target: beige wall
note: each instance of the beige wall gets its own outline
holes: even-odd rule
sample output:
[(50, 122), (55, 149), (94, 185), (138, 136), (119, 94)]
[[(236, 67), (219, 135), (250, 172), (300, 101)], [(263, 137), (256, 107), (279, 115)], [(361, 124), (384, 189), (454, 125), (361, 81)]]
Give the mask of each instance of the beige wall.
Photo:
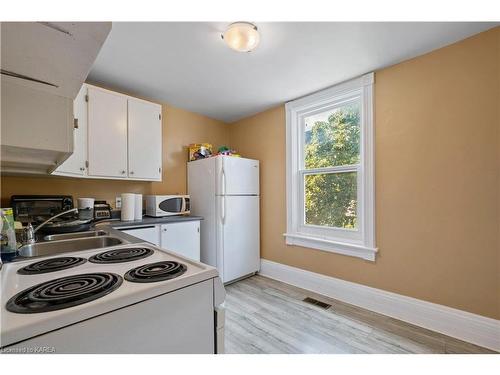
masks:
[(149, 193), (150, 189), (150, 183), (145, 182), (119, 181), (110, 180), (84, 179), (60, 177), (23, 177), (1, 176), (1, 201), (2, 207), (9, 206), (10, 196), (16, 194), (57, 194), (72, 195), (75, 199), (78, 197), (94, 197), (98, 199), (106, 200), (114, 206), (115, 204), (115, 197), (120, 195), (123, 192), (131, 192), (145, 194)]
[(500, 240), (499, 236), (500, 178), (500, 27), (440, 50), (376, 72), (375, 106), (376, 136), (376, 224), (377, 242), (380, 252), (375, 262), (300, 247), (286, 246), (283, 235), (286, 230), (285, 184), (285, 110), (281, 106), (235, 123), (230, 128), (231, 144), (244, 155), (261, 160), (261, 254), (263, 258), (308, 270), (499, 319), (500, 315)]
[(72, 195), (74, 198), (88, 196), (106, 200), (114, 206), (115, 198), (123, 192), (130, 192), (146, 194), (156, 193), (161, 194), (186, 193), (186, 163), (188, 159), (188, 152), (186, 146), (191, 143), (197, 143), (206, 142), (211, 143), (216, 147), (227, 143), (228, 139), (227, 124), (213, 119), (168, 105), (162, 105), (163, 119), (163, 179), (161, 183), (130, 181), (67, 178), (54, 176), (42, 177), (21, 177), (1, 176), (1, 203), (3, 207), (8, 206), (11, 194), (63, 194)]
[(152, 190), (154, 194), (185, 194), (187, 191), (187, 171), (186, 164), (188, 161), (188, 150), (186, 146), (192, 143), (200, 143), (204, 142), (211, 143), (215, 151), (220, 145), (225, 145), (229, 142), (228, 124), (197, 114), (167, 105), (163, 105), (163, 119), (164, 117), (163, 130), (163, 177), (161, 183), (152, 183)]

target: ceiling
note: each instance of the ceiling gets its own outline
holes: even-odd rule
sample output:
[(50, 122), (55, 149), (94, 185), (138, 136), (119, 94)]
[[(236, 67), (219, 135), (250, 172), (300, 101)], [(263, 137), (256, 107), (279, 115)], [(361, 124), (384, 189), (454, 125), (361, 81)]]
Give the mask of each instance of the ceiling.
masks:
[(374, 23), (257, 23), (261, 36), (261, 44), (252, 53), (239, 53), (228, 48), (221, 39), (220, 35), (228, 23), (183, 22), (113, 23), (112, 30), (93, 66), (88, 81), (136, 95), (166, 103), (227, 122), (231, 122), (368, 72), (376, 70), (425, 53), (494, 27), (496, 23)]

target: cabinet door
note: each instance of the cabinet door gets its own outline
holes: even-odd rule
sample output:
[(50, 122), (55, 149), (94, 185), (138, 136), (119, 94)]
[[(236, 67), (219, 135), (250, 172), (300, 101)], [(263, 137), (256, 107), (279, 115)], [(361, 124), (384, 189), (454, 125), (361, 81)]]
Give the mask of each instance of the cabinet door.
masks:
[(159, 226), (151, 226), (149, 227), (144, 227), (128, 228), (120, 229), (122, 232), (138, 238), (151, 243), (155, 245), (160, 245), (159, 232)]
[(80, 176), (86, 176), (87, 144), (87, 103), (85, 97), (87, 94), (87, 87), (84, 83), (73, 103), (75, 123), (73, 131), (74, 143), (73, 154), (60, 165), (53, 173), (57, 175)]
[(128, 173), (127, 162), (127, 97), (123, 95), (113, 93), (109, 91), (92, 87), (88, 87), (88, 155), (89, 165), (88, 172), (89, 176), (120, 178), (126, 178)]
[(162, 151), (162, 136), (161, 113), (161, 106), (157, 104), (147, 102), (137, 99), (128, 98), (128, 152), (129, 170), (128, 174), (129, 178), (134, 179), (152, 180), (161, 181)]
[(163, 249), (177, 253), (185, 257), (196, 261), (200, 261), (200, 221), (190, 221), (186, 222), (181, 222), (161, 225), (161, 246)]

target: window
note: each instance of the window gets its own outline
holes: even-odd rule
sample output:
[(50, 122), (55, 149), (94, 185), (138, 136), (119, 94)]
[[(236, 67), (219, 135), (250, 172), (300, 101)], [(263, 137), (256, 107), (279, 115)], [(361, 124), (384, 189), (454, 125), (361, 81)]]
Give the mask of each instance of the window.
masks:
[(287, 148), (287, 231), (285, 235), (287, 244), (302, 246), (373, 260), (376, 254), (374, 224), (374, 196), (373, 95), (374, 75), (371, 73), (363, 76), (286, 104)]

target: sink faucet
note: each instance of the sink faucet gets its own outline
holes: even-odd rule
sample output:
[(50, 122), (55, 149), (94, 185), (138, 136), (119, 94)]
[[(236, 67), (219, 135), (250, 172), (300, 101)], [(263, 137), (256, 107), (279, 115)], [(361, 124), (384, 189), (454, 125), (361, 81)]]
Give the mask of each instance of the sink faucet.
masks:
[(35, 233), (41, 228), (54, 219), (60, 216), (62, 216), (73, 212), (78, 213), (78, 208), (72, 208), (74, 209), (67, 210), (59, 213), (53, 216), (37, 226), (38, 227), (34, 228), (33, 227), (30, 221), (24, 230), (24, 244), (32, 244), (36, 242), (35, 237)]

